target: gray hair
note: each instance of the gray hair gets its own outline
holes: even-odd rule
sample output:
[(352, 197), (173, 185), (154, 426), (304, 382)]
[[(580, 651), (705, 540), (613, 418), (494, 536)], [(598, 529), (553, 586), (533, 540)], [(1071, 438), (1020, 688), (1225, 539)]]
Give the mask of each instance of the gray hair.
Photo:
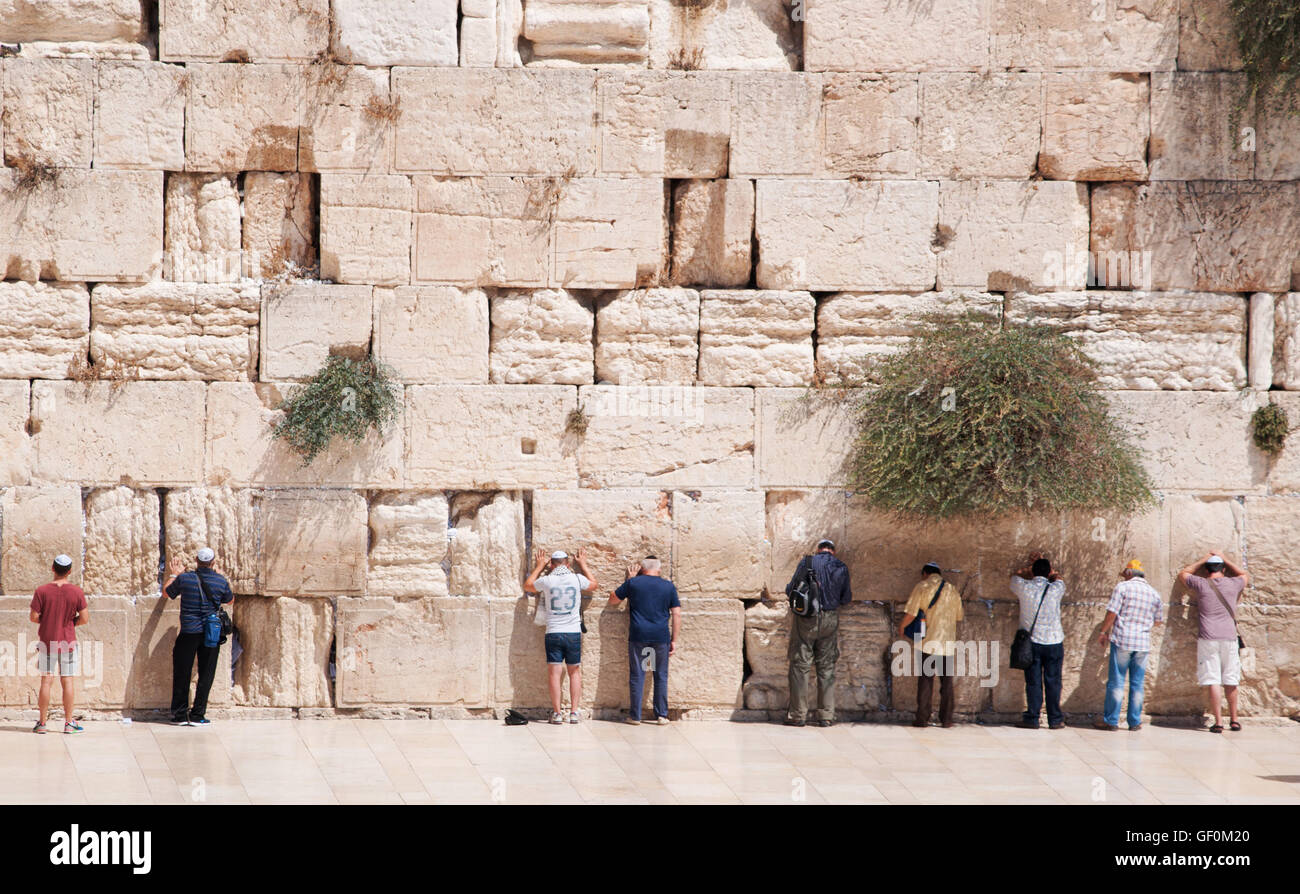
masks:
[(644, 571), (649, 572), (654, 572), (660, 570), (661, 566), (661, 560), (655, 557), (647, 557), (640, 562), (641, 566)]

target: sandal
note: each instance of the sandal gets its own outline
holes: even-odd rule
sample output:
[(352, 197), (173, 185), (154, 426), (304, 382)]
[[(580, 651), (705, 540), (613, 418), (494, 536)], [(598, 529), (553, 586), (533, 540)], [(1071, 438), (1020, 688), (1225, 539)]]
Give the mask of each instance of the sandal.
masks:
[(1242, 727), (1241, 723), (1237, 721), (1232, 721), (1230, 724), (1230, 730), (1237, 732), (1241, 731)]
[(1223, 733), (1224, 729), (1221, 724), (1215, 724), (1210, 727), (1210, 732), (1215, 733)]

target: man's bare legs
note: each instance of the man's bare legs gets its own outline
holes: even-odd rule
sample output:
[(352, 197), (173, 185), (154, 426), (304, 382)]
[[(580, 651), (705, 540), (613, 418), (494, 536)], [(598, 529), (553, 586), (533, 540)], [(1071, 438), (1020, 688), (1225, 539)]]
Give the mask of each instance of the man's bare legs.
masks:
[(554, 713), (561, 713), (562, 687), (562, 679), (564, 671), (564, 665), (560, 663), (548, 664), (548, 681), (551, 700)]
[[(1207, 688), (1209, 704), (1209, 709), (1213, 716), (1215, 726), (1222, 726), (1222, 689), (1220, 685), (1216, 684), (1210, 684)], [(1233, 697), (1235, 702), (1235, 692)]]
[(51, 693), (51, 687), (55, 676), (46, 674), (41, 676), (39, 686), (38, 703), (40, 724), (46, 724), (48, 717), (48, 711)]
[(582, 665), (578, 665), (568, 666), (568, 672), (570, 688), (570, 704), (572, 712), (576, 712), (580, 709), (582, 694)]
[(1238, 723), (1238, 686), (1234, 685), (1225, 685), (1224, 689), (1227, 698), (1231, 723)]

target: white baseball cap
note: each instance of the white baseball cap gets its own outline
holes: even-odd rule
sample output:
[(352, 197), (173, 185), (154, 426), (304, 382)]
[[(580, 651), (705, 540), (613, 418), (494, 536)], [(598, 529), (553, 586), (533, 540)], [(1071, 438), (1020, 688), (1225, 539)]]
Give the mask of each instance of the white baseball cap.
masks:
[(62, 568), (71, 568), (72, 564), (72, 558), (65, 554), (57, 554), (54, 559), (54, 564)]
[(215, 558), (215, 552), (210, 548), (204, 547), (199, 549), (196, 556), (198, 561), (203, 562), (212, 562)]
[(568, 554), (562, 550), (557, 550), (551, 554), (550, 558), (553, 560), (562, 560), (568, 558)]

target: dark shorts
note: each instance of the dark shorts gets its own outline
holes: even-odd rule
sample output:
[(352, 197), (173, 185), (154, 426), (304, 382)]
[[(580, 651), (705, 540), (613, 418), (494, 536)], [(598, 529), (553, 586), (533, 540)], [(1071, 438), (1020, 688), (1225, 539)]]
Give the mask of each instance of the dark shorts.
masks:
[(545, 645), (547, 664), (564, 664), (575, 666), (581, 664), (581, 633), (549, 633), (545, 635)]

